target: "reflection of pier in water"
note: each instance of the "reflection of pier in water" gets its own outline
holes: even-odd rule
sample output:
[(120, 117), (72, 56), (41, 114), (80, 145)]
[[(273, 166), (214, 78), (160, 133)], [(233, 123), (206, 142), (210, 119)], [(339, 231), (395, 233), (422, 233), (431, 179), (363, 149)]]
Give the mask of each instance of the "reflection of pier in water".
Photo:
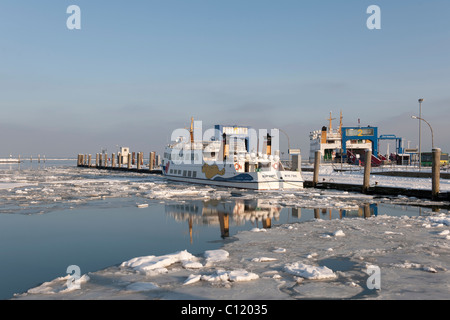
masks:
[(192, 243), (192, 228), (194, 224), (213, 225), (218, 225), (220, 229), (221, 235), (224, 238), (229, 236), (230, 224), (230, 219), (236, 225), (242, 225), (249, 221), (257, 227), (260, 222), (263, 228), (270, 228), (272, 224), (272, 219), (278, 220), (280, 215), (281, 207), (270, 204), (268, 200), (252, 199), (237, 199), (236, 201), (226, 202), (219, 200), (199, 201), (192, 201), (184, 203), (166, 205), (165, 209), (166, 213), (171, 216), (177, 221), (188, 221), (190, 234)]
[(314, 219), (326, 219), (328, 215), (329, 220), (333, 219), (333, 211), (337, 211), (339, 216), (337, 217), (340, 219), (347, 217), (362, 217), (367, 218), (373, 216), (378, 216), (378, 207), (376, 203), (371, 203), (373, 204), (366, 203), (354, 209), (336, 209), (330, 208), (326, 209), (314, 208)]
[[(254, 199), (237, 199), (233, 201), (213, 200), (204, 201), (198, 200), (183, 203), (171, 204), (166, 205), (165, 210), (166, 214), (171, 216), (177, 221), (188, 221), (190, 240), (192, 244), (192, 234), (194, 225), (217, 225), (223, 238), (229, 237), (230, 233), (230, 224), (233, 223), (237, 226), (242, 225), (249, 222), (256, 227), (261, 227), (266, 229), (272, 227), (272, 220), (280, 221), (281, 206), (271, 204), (270, 200)], [(378, 216), (378, 208), (376, 203), (371, 204), (363, 204), (352, 209), (321, 208), (307, 209), (303, 209), (309, 211), (314, 211), (314, 219), (332, 219), (348, 217), (363, 217)], [(300, 221), (302, 214), (302, 208), (285, 208), (290, 211), (290, 216)], [(288, 223), (291, 221), (281, 222)]]

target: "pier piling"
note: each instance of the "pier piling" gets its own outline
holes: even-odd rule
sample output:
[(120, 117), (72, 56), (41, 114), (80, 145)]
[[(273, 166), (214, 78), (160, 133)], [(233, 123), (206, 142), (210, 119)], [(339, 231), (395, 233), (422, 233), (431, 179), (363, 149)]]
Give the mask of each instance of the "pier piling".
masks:
[(138, 152), (137, 155), (137, 169), (140, 170), (141, 168), (141, 152)]
[(155, 157), (156, 153), (154, 152), (150, 152), (149, 159), (149, 169), (150, 171), (154, 169), (155, 161)]
[(370, 183), (371, 163), (372, 155), (372, 151), (370, 150), (366, 150), (365, 156), (364, 171), (364, 175), (362, 191), (363, 193), (367, 193), (368, 189), (369, 191)]
[(320, 161), (321, 153), (320, 151), (316, 151), (315, 154), (314, 169), (313, 182), (313, 186), (316, 186), (318, 182), (319, 176)]
[(432, 198), (433, 200), (438, 198), (440, 190), (440, 167), (441, 149), (439, 148), (434, 148), (432, 151)]

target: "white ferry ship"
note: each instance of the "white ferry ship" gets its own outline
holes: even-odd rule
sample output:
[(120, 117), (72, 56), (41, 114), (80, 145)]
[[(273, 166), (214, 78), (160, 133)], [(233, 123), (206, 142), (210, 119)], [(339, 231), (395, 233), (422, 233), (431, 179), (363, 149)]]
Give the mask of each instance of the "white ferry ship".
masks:
[[(202, 132), (194, 133), (193, 119), (191, 119), (191, 126), (188, 134), (178, 137), (166, 147), (162, 164), (163, 175), (168, 179), (174, 181), (247, 189), (262, 190), (303, 189), (303, 179), (300, 171), (286, 171), (281, 163), (278, 150), (272, 150), (272, 137), (268, 134), (262, 137), (255, 143), (255, 130), (249, 127), (215, 125), (214, 133), (209, 140), (203, 140)], [(194, 140), (199, 134), (202, 138)], [(251, 148), (256, 145), (260, 148)]]
[[(343, 118), (341, 110), (339, 129), (333, 129), (332, 124), (332, 114), (330, 113), (328, 129), (325, 125), (321, 130), (312, 131), (310, 134), (310, 150), (309, 159), (310, 163), (314, 162), (315, 155), (316, 151), (320, 151), (321, 155), (321, 161), (331, 163), (344, 162), (359, 165), (365, 157), (366, 150), (377, 151), (377, 127), (343, 127), (342, 122)], [(372, 153), (372, 165), (379, 165), (382, 161)]]

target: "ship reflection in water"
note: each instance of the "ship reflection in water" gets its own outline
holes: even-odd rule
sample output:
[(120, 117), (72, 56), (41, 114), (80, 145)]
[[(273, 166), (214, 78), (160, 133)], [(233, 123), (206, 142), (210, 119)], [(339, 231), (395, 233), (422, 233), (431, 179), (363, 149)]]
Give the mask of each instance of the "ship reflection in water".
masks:
[[(253, 199), (237, 199), (237, 200), (225, 202), (222, 200), (210, 200), (206, 201), (196, 200), (182, 203), (168, 204), (165, 207), (165, 214), (172, 217), (177, 221), (186, 221), (189, 229), (190, 240), (192, 244), (192, 236), (194, 225), (200, 225), (217, 226), (220, 231), (221, 238), (226, 238), (230, 236), (230, 226), (242, 226), (247, 225), (254, 228), (262, 228), (267, 229), (272, 227), (273, 222), (279, 222), (279, 224), (298, 222), (314, 219), (331, 219), (349, 217), (364, 217), (377, 216), (378, 212), (377, 204), (363, 204), (357, 208), (350, 209), (314, 208), (290, 208), (272, 204), (269, 200)], [(302, 210), (306, 212), (302, 218)]]

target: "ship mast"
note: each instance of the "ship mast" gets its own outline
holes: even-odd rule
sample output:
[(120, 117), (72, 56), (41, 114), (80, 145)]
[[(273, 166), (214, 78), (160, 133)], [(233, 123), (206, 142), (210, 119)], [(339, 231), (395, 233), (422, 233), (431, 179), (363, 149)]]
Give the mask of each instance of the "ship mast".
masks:
[(190, 135), (191, 140), (191, 144), (193, 144), (194, 140), (194, 129), (193, 127), (194, 119), (195, 118), (191, 117)]
[(332, 113), (330, 110), (330, 118), (328, 119), (329, 121), (329, 131), (331, 134), (332, 130), (332, 120), (335, 120), (335, 118), (332, 118)]

